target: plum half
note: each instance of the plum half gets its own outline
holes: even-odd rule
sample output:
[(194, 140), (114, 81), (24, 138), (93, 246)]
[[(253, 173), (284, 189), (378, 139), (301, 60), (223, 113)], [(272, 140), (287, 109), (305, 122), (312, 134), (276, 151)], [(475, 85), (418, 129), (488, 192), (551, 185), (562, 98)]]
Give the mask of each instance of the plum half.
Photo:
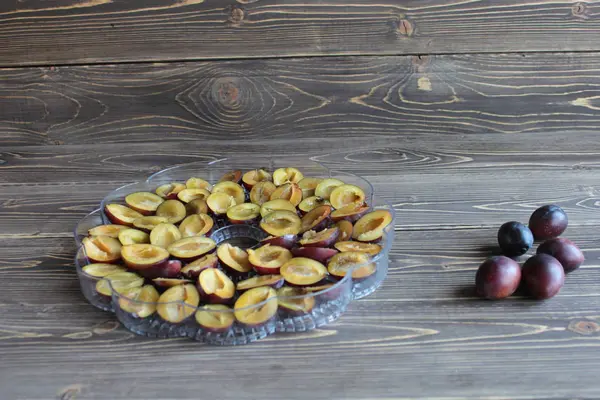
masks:
[(184, 203), (188, 203), (195, 200), (206, 200), (211, 193), (207, 189), (197, 188), (191, 189), (190, 187), (179, 192), (177, 196), (177, 199)]
[(207, 268), (202, 271), (198, 277), (197, 286), (198, 291), (203, 299), (208, 303), (215, 304), (229, 304), (232, 300), (235, 294), (235, 286), (231, 279), (223, 272), (216, 268)]
[(295, 212), (279, 210), (281, 211), (274, 211), (264, 216), (260, 222), (260, 226), (267, 234), (274, 236), (295, 235), (300, 232), (302, 225), (301, 219), (300, 219)]
[(137, 229), (129, 228), (119, 232), (118, 239), (122, 245), (139, 244), (150, 243), (150, 239), (148, 233)]
[(157, 307), (157, 311), (161, 318), (168, 322), (175, 323), (179, 323), (186, 319), (194, 313), (200, 302), (200, 297), (196, 287), (192, 284), (176, 285), (168, 289), (159, 296)]
[(243, 188), (238, 184), (234, 182), (228, 181), (220, 182), (215, 185), (212, 190), (212, 193), (224, 193), (234, 198), (236, 204), (240, 204), (244, 203), (245, 197), (245, 193)]
[(337, 186), (331, 191), (329, 200), (331, 204), (335, 209), (339, 209), (345, 207), (351, 206), (352, 207), (359, 207), (363, 205), (365, 198), (365, 194), (363, 190), (359, 187), (355, 185), (347, 184)]
[(262, 239), (260, 243), (263, 245), (269, 244), (273, 246), (277, 246), (287, 248), (285, 249), (290, 249), (294, 247), (297, 239), (297, 235), (289, 234), (290, 235), (276, 236), (269, 236), (264, 239)]
[(547, 254), (537, 254), (531, 257), (523, 264), (522, 273), (522, 280), (526, 289), (531, 296), (537, 299), (547, 299), (556, 295), (563, 286), (565, 277), (564, 268), (557, 259)]
[(327, 265), (327, 269), (330, 275), (335, 278), (341, 279), (347, 275), (351, 270), (351, 275), (354, 280), (363, 280), (373, 275), (376, 271), (376, 264), (372, 262), (371, 257), (369, 254), (362, 252), (342, 252), (333, 256), (329, 261)]
[(282, 275), (276, 274), (270, 275), (261, 275), (249, 278), (241, 281), (237, 283), (236, 287), (238, 291), (243, 292), (250, 289), (263, 286), (268, 286), (277, 289), (281, 287), (284, 283), (284, 279)]
[(565, 231), (568, 225), (568, 218), (566, 212), (559, 206), (551, 204), (543, 206), (535, 210), (530, 217), (528, 225), (536, 240), (542, 240), (557, 237)]
[(297, 316), (309, 313), (313, 310), (316, 302), (314, 296), (307, 295), (306, 291), (301, 288), (296, 287), (284, 286), (277, 290), (278, 302), (279, 308), (291, 315)]
[(581, 250), (571, 241), (565, 238), (554, 238), (545, 241), (538, 247), (537, 254), (543, 253), (554, 257), (560, 262), (564, 269), (565, 273), (569, 273), (579, 268), (585, 260), (585, 258)]
[(356, 222), (359, 219), (363, 216), (369, 211), (370, 207), (366, 205), (350, 204), (334, 210), (331, 214), (332, 221), (337, 222), (342, 220), (346, 220), (352, 223)]
[(341, 252), (361, 252), (366, 253), (373, 256), (378, 254), (382, 251), (382, 246), (372, 243), (367, 243), (351, 241), (339, 241), (335, 243), (334, 247)]
[(272, 212), (277, 211), (288, 211), (296, 213), (296, 207), (292, 203), (287, 200), (281, 199), (277, 199), (275, 200), (271, 200), (262, 204), (260, 211), (261, 216), (264, 217)]
[(281, 266), (294, 257), (288, 248), (267, 244), (254, 250), (250, 249), (247, 250), (249, 262), (257, 273), (262, 274), (278, 274)]
[(189, 202), (185, 205), (187, 217), (188, 216), (196, 214), (208, 214), (209, 209), (207, 203), (207, 201), (203, 199), (194, 199)]
[(215, 215), (220, 215), (226, 213), (228, 209), (236, 205), (237, 203), (234, 197), (222, 192), (213, 193), (208, 197), (206, 201), (209, 208)]
[(132, 209), (138, 212), (143, 215), (150, 215), (154, 213), (160, 204), (164, 202), (163, 198), (153, 193), (147, 192), (136, 192), (128, 194), (125, 198), (125, 203)]
[(478, 268), (475, 279), (476, 292), (480, 296), (487, 299), (500, 299), (508, 297), (516, 291), (520, 283), (521, 277), (521, 269), (518, 263), (509, 257), (503, 256), (495, 256), (484, 261)]
[(195, 316), (196, 321), (200, 327), (209, 332), (220, 333), (228, 331), (231, 328), (235, 321), (235, 317), (232, 309), (226, 305), (220, 304), (211, 304), (203, 306), (196, 311)]
[(206, 255), (186, 265), (181, 270), (182, 275), (188, 278), (193, 279), (197, 279), (200, 274), (204, 269), (211, 268), (217, 268), (218, 264), (218, 257), (214, 254), (206, 254)]
[(330, 196), (334, 189), (339, 186), (344, 185), (344, 182), (338, 179), (332, 178), (323, 179), (316, 187), (314, 194), (317, 196), (330, 200)]
[(142, 214), (126, 206), (119, 204), (112, 204), (107, 204), (104, 209), (105, 213), (108, 218), (113, 224), (117, 224), (124, 225), (129, 227), (133, 226), (133, 221), (143, 216)]
[(109, 275), (116, 272), (125, 272), (126, 268), (120, 265), (115, 264), (97, 263), (92, 263), (82, 267), (82, 271), (91, 276), (101, 278)]
[(162, 185), (158, 187), (155, 191), (156, 194), (162, 198), (169, 200), (176, 199), (179, 192), (186, 189), (186, 185), (182, 183), (171, 183)]
[(272, 176), (269, 172), (264, 169), (256, 169), (245, 172), (242, 177), (242, 181), (244, 185), (247, 189), (252, 189), (257, 183), (262, 182), (267, 182), (272, 181)]
[(118, 302), (121, 309), (140, 318), (145, 318), (155, 313), (156, 311), (156, 303), (158, 300), (160, 295), (154, 286), (148, 284), (141, 287), (137, 287), (126, 290), (121, 293)]
[(249, 272), (252, 270), (252, 266), (249, 261), (249, 257), (247, 252), (241, 248), (228, 243), (219, 244), (217, 251), (217, 256), (221, 262), (222, 266), (235, 274), (244, 274)]
[(153, 278), (152, 281), (155, 286), (162, 288), (168, 288), (189, 283), (193, 282), (192, 281), (187, 279), (181, 278), (167, 278), (159, 277), (157, 278)]
[(182, 221), (186, 217), (187, 213), (186, 209), (183, 203), (177, 200), (166, 200), (157, 208), (156, 212), (156, 216), (166, 218), (168, 223), (176, 224)]
[(284, 264), (280, 269), (280, 273), (284, 278), (286, 282), (296, 286), (313, 285), (316, 283), (321, 281), (327, 274), (327, 268), (321, 263), (312, 259), (303, 257), (295, 257)]
[(317, 186), (323, 179), (322, 178), (306, 177), (298, 182), (298, 186), (301, 188), (303, 195), (303, 199), (306, 199), (315, 196), (315, 190)]
[(222, 175), (220, 179), (219, 178), (219, 182), (229, 182), (227, 181), (238, 183), (241, 181), (242, 175), (242, 171), (240, 170), (233, 170)]
[(260, 208), (257, 204), (249, 203), (243, 203), (234, 206), (228, 209), (226, 214), (228, 219), (230, 223), (235, 224), (248, 223), (254, 221), (258, 219), (260, 215)]
[(352, 237), (353, 230), (353, 226), (352, 223), (346, 220), (343, 220), (336, 222), (335, 226), (340, 230), (340, 233), (337, 240), (338, 242), (345, 241), (349, 241)]
[(214, 226), (214, 222), (212, 218), (207, 214), (200, 213), (187, 216), (181, 223), (179, 226), (179, 230), (181, 233), (182, 237), (203, 236), (209, 234)]
[(302, 200), (302, 191), (299, 186), (295, 183), (286, 183), (276, 188), (271, 195), (270, 200), (275, 200), (279, 199), (286, 200), (293, 204), (295, 208)]
[(234, 315), (239, 322), (250, 327), (257, 327), (266, 323), (276, 315), (278, 308), (277, 294), (275, 289), (267, 286), (263, 286), (244, 291), (236, 301), (234, 307)]
[(115, 272), (104, 277), (96, 283), (95, 289), (100, 294), (107, 297), (111, 297), (113, 289), (116, 293), (120, 294), (127, 290), (137, 287), (141, 287), (144, 283), (144, 278), (133, 272)]
[(91, 237), (85, 237), (82, 241), (86, 257), (91, 261), (95, 263), (117, 263), (121, 258), (121, 250), (122, 246), (119, 240), (108, 236), (95, 236)]
[(325, 205), (331, 205), (329, 201), (321, 197), (316, 196), (312, 196), (304, 199), (298, 204), (298, 208), (301, 213), (306, 213), (312, 210), (317, 207)]
[(159, 268), (164, 266), (167, 262), (169, 258), (169, 252), (163, 248), (152, 244), (134, 244), (130, 245), (122, 246), (121, 253), (123, 260), (128, 267), (135, 270), (144, 270), (152, 268)]
[(210, 238), (202, 236), (195, 236), (193, 237), (183, 238), (175, 242), (168, 246), (167, 250), (173, 257), (186, 262), (195, 260), (215, 250), (216, 246), (216, 242)]
[(129, 227), (127, 226), (115, 224), (107, 224), (103, 225), (99, 225), (88, 230), (88, 236), (108, 236), (114, 238), (118, 238), (119, 233), (124, 230), (129, 229)]
[(251, 202), (260, 206), (269, 201), (271, 196), (276, 189), (276, 186), (272, 182), (268, 181), (262, 181), (254, 185), (251, 190), (249, 196)]
[(387, 210), (377, 210), (364, 215), (355, 224), (353, 230), (353, 239), (363, 242), (369, 242), (376, 241), (382, 238), (385, 229), (392, 221), (392, 214)]
[(333, 245), (336, 241), (339, 235), (339, 228), (334, 226), (317, 232), (312, 230), (306, 231), (298, 242), (298, 244), (304, 247), (329, 247)]
[(167, 249), (171, 244), (181, 239), (182, 237), (180, 230), (174, 225), (169, 223), (161, 223), (156, 226), (150, 233), (150, 243), (157, 246)]
[(332, 210), (331, 206), (323, 205), (324, 206), (319, 206), (313, 209), (304, 215), (301, 220), (301, 227), (300, 232), (303, 233), (310, 230), (320, 230), (325, 228), (329, 222), (329, 217)]
[(290, 167), (285, 168), (281, 168), (277, 169), (273, 172), (273, 181), (276, 186), (280, 186), (289, 183), (297, 183), (304, 178), (303, 174), (296, 168)]
[(330, 248), (320, 247), (296, 247), (291, 250), (294, 257), (302, 257), (309, 258), (324, 264), (336, 254), (338, 253), (338, 250)]
[(167, 223), (168, 219), (164, 217), (156, 216), (144, 216), (134, 220), (133, 225), (136, 228), (145, 232), (150, 232), (158, 225), (162, 223)]
[(191, 177), (186, 181), (185, 185), (187, 189), (204, 189), (208, 191), (212, 190), (212, 185), (207, 181), (201, 178), (195, 177)]

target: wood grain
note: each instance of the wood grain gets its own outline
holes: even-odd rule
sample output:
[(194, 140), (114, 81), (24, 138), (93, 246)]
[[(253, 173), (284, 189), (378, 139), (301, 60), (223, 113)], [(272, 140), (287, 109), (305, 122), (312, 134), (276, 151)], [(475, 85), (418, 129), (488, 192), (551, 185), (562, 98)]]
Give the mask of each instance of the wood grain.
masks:
[(140, 2), (119, 2), (107, 0), (59, 0), (53, 1), (32, 0), (15, 2), (4, 2), (0, 7), (0, 66), (106, 63), (110, 62), (242, 58), (355, 54), (415, 54), (485, 52), (567, 51), (599, 50), (594, 36), (599, 27), (598, 2), (553, 1), (539, 0), (517, 3), (507, 0), (446, 1), (386, 0), (375, 3), (362, 0), (313, 2), (263, 0), (259, 1), (235, 0), (156, 0)]

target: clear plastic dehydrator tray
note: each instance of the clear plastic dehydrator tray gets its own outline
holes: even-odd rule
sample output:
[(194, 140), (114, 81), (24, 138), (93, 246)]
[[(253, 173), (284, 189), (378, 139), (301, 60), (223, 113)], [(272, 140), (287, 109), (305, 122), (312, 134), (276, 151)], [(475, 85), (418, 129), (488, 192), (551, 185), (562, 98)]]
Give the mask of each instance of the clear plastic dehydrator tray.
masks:
[[(354, 174), (330, 169), (309, 159), (299, 163), (271, 158), (258, 159), (246, 160), (230, 158), (209, 162), (190, 163), (165, 169), (152, 175), (145, 180), (123, 186), (109, 193), (101, 202), (100, 207), (83, 218), (76, 227), (74, 234), (77, 250), (75, 264), (82, 292), (87, 300), (97, 308), (115, 313), (116, 317), (127, 329), (140, 335), (162, 338), (187, 337), (206, 343), (220, 345), (238, 345), (252, 342), (277, 332), (303, 332), (320, 327), (336, 320), (342, 315), (351, 301), (367, 296), (378, 288), (387, 275), (389, 250), (393, 242), (395, 213), (390, 204), (375, 195), (373, 188), (367, 180)], [(338, 227), (337, 222), (346, 219), (355, 226), (369, 213), (383, 211), (384, 219), (366, 220), (367, 230), (385, 226), (374, 240), (344, 238), (344, 242), (355, 255), (346, 262), (343, 272), (328, 269), (331, 254), (337, 252), (341, 236), (336, 239), (338, 243), (319, 243), (316, 247), (329, 247), (323, 254), (328, 259), (317, 258), (310, 268), (315, 268), (324, 278), (305, 286), (284, 278), (283, 267), (264, 279), (264, 287), (259, 283), (249, 285), (239, 283), (253, 277), (261, 277), (259, 267), (241, 271), (229, 268), (222, 255), (233, 251), (233, 265), (264, 245), (275, 246), (286, 242), (288, 249), (273, 254), (286, 255), (285, 260), (301, 257), (302, 263), (310, 263), (298, 247), (303, 234), (280, 236), (288, 241), (260, 242), (279, 237), (262, 229), (261, 221), (267, 218), (268, 213), (245, 221), (235, 221), (223, 214), (216, 214), (210, 206), (206, 211), (213, 227), (198, 240), (211, 249), (197, 261), (184, 257), (177, 258), (161, 248), (156, 255), (167, 254), (168, 260), (160, 260), (163, 272), (175, 263), (176, 274), (165, 279), (158, 273), (151, 274), (119, 259), (109, 261), (112, 265), (100, 265), (84, 244), (87, 238), (89, 248), (111, 251), (105, 247), (115, 243), (118, 232), (112, 234), (114, 240), (96, 241), (90, 246), (90, 229), (113, 223), (106, 210), (108, 204), (126, 205), (125, 196), (138, 192), (155, 193), (160, 186), (176, 183), (186, 184), (191, 177), (200, 178), (209, 184), (208, 193), (227, 173), (234, 182), (239, 176), (230, 172), (266, 170), (273, 180), (273, 172), (281, 168), (296, 168), (306, 178), (333, 179), (361, 188), (365, 199), (345, 198), (349, 201), (363, 201), (361, 212), (336, 218), (329, 214), (311, 232)], [(182, 275), (180, 268), (206, 261), (213, 270), (203, 274), (205, 267)], [(137, 225), (140, 243), (147, 243), (153, 231)], [(287, 182), (287, 188), (299, 178), (293, 171), (290, 176), (280, 174), (276, 183)], [(243, 189), (244, 202), (250, 202), (249, 189), (243, 180), (238, 183)], [(314, 195), (310, 185), (303, 185), (303, 199)], [(228, 286), (233, 288), (233, 297), (213, 294), (227, 292)], [(301, 219), (307, 213), (297, 209), (293, 212)], [(307, 267), (301, 266), (296, 274), (302, 275)], [(335, 198), (344, 203), (345, 192)], [(342, 247), (338, 255), (349, 253)], [(206, 192), (199, 191), (201, 200)], [(329, 211), (336, 211), (330, 203)], [(285, 269), (292, 272), (293, 266)], [(193, 241), (190, 246), (199, 245)]]

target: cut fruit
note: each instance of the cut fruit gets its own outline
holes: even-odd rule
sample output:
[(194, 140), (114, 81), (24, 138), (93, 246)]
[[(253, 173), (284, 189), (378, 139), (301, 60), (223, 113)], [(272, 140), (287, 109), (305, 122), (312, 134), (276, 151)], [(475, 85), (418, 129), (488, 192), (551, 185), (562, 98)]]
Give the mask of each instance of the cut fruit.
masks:
[(228, 331), (231, 328), (235, 321), (235, 317), (232, 309), (226, 305), (218, 304), (210, 304), (202, 307), (196, 312), (195, 317), (197, 323), (204, 329), (209, 332), (220, 333)]
[(242, 171), (240, 170), (235, 170), (224, 174), (219, 180), (219, 182), (229, 181), (233, 182), (238, 183), (241, 181), (242, 175)]
[(119, 299), (119, 306), (124, 311), (132, 314), (139, 318), (145, 318), (155, 313), (156, 311), (156, 303), (159, 298), (159, 294), (155, 287), (151, 285), (143, 285), (145, 286), (124, 290)]
[(310, 230), (321, 230), (325, 228), (329, 222), (329, 217), (331, 213), (332, 209), (330, 206), (325, 205), (319, 206), (310, 211), (303, 216), (301, 222), (301, 227), (300, 232), (303, 233)]
[(238, 291), (242, 292), (253, 288), (265, 286), (271, 287), (277, 289), (281, 287), (284, 283), (284, 279), (282, 275), (274, 274), (276, 275), (265, 275), (257, 276), (238, 282), (236, 287)]
[(302, 213), (306, 213), (310, 211), (319, 206), (326, 205), (330, 205), (329, 201), (321, 197), (316, 196), (313, 196), (306, 198), (300, 203), (299, 202), (298, 208)]
[(248, 260), (256, 272), (260, 274), (278, 274), (281, 266), (294, 257), (288, 248), (267, 244), (255, 249), (257, 250), (248, 249)]
[(115, 224), (106, 224), (104, 225), (100, 225), (95, 227), (88, 230), (88, 236), (108, 236), (114, 238), (118, 238), (119, 233), (124, 230), (130, 228), (127, 226)]
[(249, 196), (251, 202), (260, 206), (269, 201), (270, 197), (276, 189), (276, 186), (272, 182), (268, 181), (262, 181), (254, 185), (251, 190)]
[(353, 234), (353, 239), (365, 242), (369, 242), (378, 240), (383, 236), (384, 230), (392, 221), (392, 214), (386, 210), (378, 210), (369, 213), (360, 218), (354, 225)]
[(161, 318), (168, 322), (175, 323), (180, 323), (194, 313), (200, 301), (199, 293), (193, 284), (176, 285), (168, 289), (159, 297), (157, 308), (157, 311)]
[(82, 271), (89, 275), (94, 277), (101, 278), (117, 272), (122, 272), (126, 271), (126, 268), (120, 265), (101, 263), (92, 263), (94, 264), (89, 264), (82, 267)]
[(129, 227), (133, 226), (133, 221), (143, 216), (142, 214), (128, 207), (124, 206), (120, 204), (109, 204), (105, 206), (105, 213), (108, 218), (113, 224), (117, 224), (124, 225)]
[(185, 218), (187, 214), (186, 209), (183, 203), (177, 200), (168, 200), (164, 202), (157, 208), (156, 215), (157, 216), (166, 218), (168, 223), (177, 224)]
[(268, 201), (262, 204), (260, 212), (261, 216), (264, 217), (272, 212), (277, 211), (288, 211), (296, 213), (296, 207), (292, 203), (287, 200), (281, 199), (276, 200)]
[(150, 232), (158, 225), (162, 223), (167, 223), (168, 219), (164, 217), (154, 216), (145, 216), (137, 219), (133, 223), (134, 227), (145, 232)]
[(193, 261), (215, 250), (216, 246), (216, 242), (211, 238), (200, 236), (194, 236), (196, 237), (183, 238), (171, 244), (167, 250), (172, 256), (184, 261)]
[(335, 225), (340, 231), (340, 233), (337, 240), (338, 242), (351, 240), (350, 239), (352, 238), (353, 227), (352, 223), (346, 220), (340, 220), (342, 221), (338, 221)]
[(296, 316), (310, 313), (314, 307), (316, 302), (314, 296), (307, 295), (306, 291), (301, 288), (285, 286), (277, 290), (278, 304), (281, 309), (288, 313)]
[(279, 200), (277, 199), (287, 200), (294, 205), (294, 207), (298, 205), (302, 200), (302, 192), (299, 186), (295, 183), (286, 183), (276, 188), (276, 190), (271, 194), (270, 200)]
[(217, 250), (217, 255), (223, 267), (225, 267), (235, 274), (246, 273), (252, 270), (252, 266), (248, 259), (248, 253), (240, 247), (234, 246), (228, 243), (222, 243)]
[(223, 272), (216, 268), (208, 268), (201, 272), (198, 278), (197, 287), (200, 294), (204, 301), (213, 304), (230, 304), (235, 294), (235, 286), (231, 279)]
[(118, 238), (122, 245), (139, 244), (149, 243), (150, 241), (149, 235), (145, 232), (137, 229), (130, 228), (123, 230), (119, 233)]
[(264, 169), (256, 169), (248, 171), (243, 175), (242, 179), (244, 186), (248, 189), (252, 189), (258, 182), (272, 181), (272, 177), (270, 173), (269, 173)]
[(87, 237), (82, 240), (82, 242), (85, 252), (87, 258), (94, 263), (107, 263), (109, 264), (118, 262), (121, 258), (121, 243), (117, 239), (107, 236), (96, 236), (92, 237)]
[(361, 280), (367, 278), (376, 272), (376, 264), (371, 261), (371, 257), (369, 254), (362, 252), (342, 252), (332, 257), (328, 263), (328, 271), (333, 277), (341, 279), (346, 276), (349, 271), (352, 271), (352, 279)]
[(263, 245), (269, 244), (273, 246), (277, 246), (287, 248), (285, 249), (290, 249), (294, 247), (297, 239), (297, 235), (289, 234), (290, 235), (276, 236), (269, 236), (259, 242)]
[(155, 193), (164, 199), (171, 200), (176, 199), (179, 192), (186, 189), (186, 185), (182, 183), (172, 183), (168, 184), (165, 184), (158, 187), (155, 191)]
[(187, 279), (173, 278), (155, 278), (151, 280), (156, 286), (164, 288), (168, 288), (193, 282)]
[(335, 209), (339, 209), (343, 207), (349, 206), (358, 207), (363, 205), (365, 198), (365, 194), (363, 190), (359, 187), (355, 185), (345, 184), (335, 187), (330, 194), (330, 201), (332, 205)]
[(346, 220), (353, 223), (359, 219), (363, 216), (369, 211), (370, 207), (366, 205), (349, 204), (349, 205), (343, 207), (333, 211), (331, 214), (331, 218), (334, 222), (338, 222), (342, 220)]
[(150, 243), (157, 246), (167, 249), (171, 244), (181, 239), (182, 237), (180, 230), (174, 225), (169, 223), (161, 223), (152, 230), (150, 234)]
[(241, 323), (251, 327), (259, 326), (269, 321), (276, 315), (278, 307), (277, 296), (275, 289), (263, 286), (245, 291), (236, 301), (234, 307), (234, 313), (237, 320)]
[(296, 168), (289, 167), (287, 168), (280, 168), (275, 170), (273, 174), (273, 181), (276, 186), (280, 186), (289, 183), (297, 183), (304, 178), (303, 174)]
[(212, 193), (207, 199), (206, 201), (209, 208), (215, 215), (225, 214), (229, 208), (233, 207), (237, 204), (235, 198), (225, 193)]
[(263, 217), (260, 223), (260, 227), (267, 233), (274, 236), (295, 235), (300, 232), (302, 223), (301, 220), (296, 213), (289, 211), (273, 211)]
[(333, 246), (341, 252), (361, 252), (366, 253), (373, 256), (378, 254), (383, 249), (380, 245), (372, 243), (368, 243), (349, 241), (341, 241), (337, 243)]
[(298, 184), (302, 191), (303, 195), (303, 199), (306, 199), (310, 197), (314, 196), (316, 187), (323, 179), (320, 178), (306, 177), (304, 178), (298, 182)]
[(260, 215), (260, 208), (258, 205), (251, 203), (243, 203), (234, 206), (228, 209), (226, 214), (228, 219), (230, 223), (235, 224), (248, 223), (257, 220)]
[(136, 192), (129, 194), (125, 197), (125, 201), (128, 206), (134, 210), (144, 215), (150, 215), (154, 213), (160, 204), (164, 202), (163, 198), (155, 194), (148, 192)]
[(96, 291), (100, 294), (108, 297), (112, 296), (112, 290), (119, 294), (120, 294), (127, 290), (137, 287), (141, 287), (144, 283), (144, 278), (135, 273), (131, 272), (115, 272), (115, 273), (107, 275), (96, 283)]
[(209, 191), (212, 189), (212, 185), (207, 181), (201, 178), (194, 177), (191, 177), (186, 181), (185, 185), (187, 189), (204, 189)]
[(196, 199), (191, 201), (185, 205), (187, 215), (202, 214), (207, 214), (209, 209), (206, 200), (200, 199)]
[(339, 228), (335, 227), (325, 229), (317, 232), (313, 230), (306, 231), (302, 236), (298, 243), (304, 247), (329, 247), (333, 245), (336, 241), (339, 236)]
[(333, 301), (341, 297), (346, 286), (342, 285), (338, 285), (338, 287), (333, 289), (331, 288), (335, 285), (332, 283), (329, 283), (320, 285), (302, 287), (303, 290), (308, 293), (315, 293), (315, 297), (327, 301)]
[(281, 267), (280, 272), (288, 283), (299, 286), (306, 285), (313, 285), (316, 283), (321, 281), (327, 274), (327, 268), (321, 263), (311, 259), (303, 257), (296, 257), (287, 262)]
[(223, 193), (228, 195), (234, 198), (236, 204), (240, 204), (244, 203), (245, 197), (245, 193), (243, 188), (238, 184), (234, 182), (230, 182), (226, 181), (227, 182), (221, 182), (216, 184), (213, 188), (212, 192), (213, 194), (218, 193)]
[(169, 253), (163, 248), (150, 244), (131, 244), (133, 245), (122, 246), (121, 253), (123, 260), (128, 267), (135, 270), (143, 270), (151, 268), (158, 268), (164, 266), (167, 262), (169, 258)]
[(218, 265), (218, 257), (214, 254), (208, 254), (188, 264), (180, 271), (184, 276), (191, 279), (197, 279), (200, 274), (204, 269), (211, 268), (216, 268)]
[(338, 250), (330, 248), (318, 247), (298, 247), (291, 250), (294, 257), (300, 257), (309, 258), (313, 260), (317, 261), (325, 265), (329, 259), (339, 252)]
[(200, 188), (191, 189), (189, 188), (183, 190), (178, 193), (177, 198), (184, 203), (188, 203), (194, 200), (206, 200), (210, 194), (208, 190)]
[(332, 192), (335, 188), (344, 185), (344, 182), (338, 179), (332, 178), (328, 178), (323, 180), (319, 183), (315, 189), (315, 195), (329, 200)]
[(194, 214), (187, 217), (183, 220), (179, 226), (179, 230), (183, 237), (202, 236), (207, 235), (212, 229), (214, 225), (213, 219), (207, 214)]

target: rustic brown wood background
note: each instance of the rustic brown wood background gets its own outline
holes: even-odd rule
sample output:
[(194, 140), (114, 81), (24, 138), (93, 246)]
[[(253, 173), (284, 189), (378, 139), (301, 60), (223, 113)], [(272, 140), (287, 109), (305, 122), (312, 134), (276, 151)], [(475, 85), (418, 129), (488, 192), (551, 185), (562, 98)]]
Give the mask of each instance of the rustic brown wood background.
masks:
[[(600, 149), (597, 132), (600, 124), (600, 1), (408, 0), (303, 2), (288, 0), (17, 0), (0, 2), (0, 360), (1, 399), (327, 399), (600, 398), (598, 363), (600, 356), (600, 241)], [(353, 304), (339, 322), (307, 334), (276, 336), (252, 345), (233, 348), (206, 347), (188, 340), (157, 340), (138, 337), (119, 326), (114, 317), (87, 304), (80, 293), (72, 262), (75, 250), (71, 233), (78, 219), (95, 208), (106, 191), (170, 165), (231, 155), (251, 158), (266, 153), (289, 155), (291, 161), (309, 157), (365, 175), (398, 212), (390, 275), (379, 292)], [(559, 297), (540, 303), (520, 297), (500, 302), (485, 302), (472, 297), (475, 268), (494, 246), (497, 226), (510, 219), (526, 221), (533, 208), (552, 202), (565, 207), (571, 220), (567, 235), (585, 250), (587, 265), (570, 276)]]

